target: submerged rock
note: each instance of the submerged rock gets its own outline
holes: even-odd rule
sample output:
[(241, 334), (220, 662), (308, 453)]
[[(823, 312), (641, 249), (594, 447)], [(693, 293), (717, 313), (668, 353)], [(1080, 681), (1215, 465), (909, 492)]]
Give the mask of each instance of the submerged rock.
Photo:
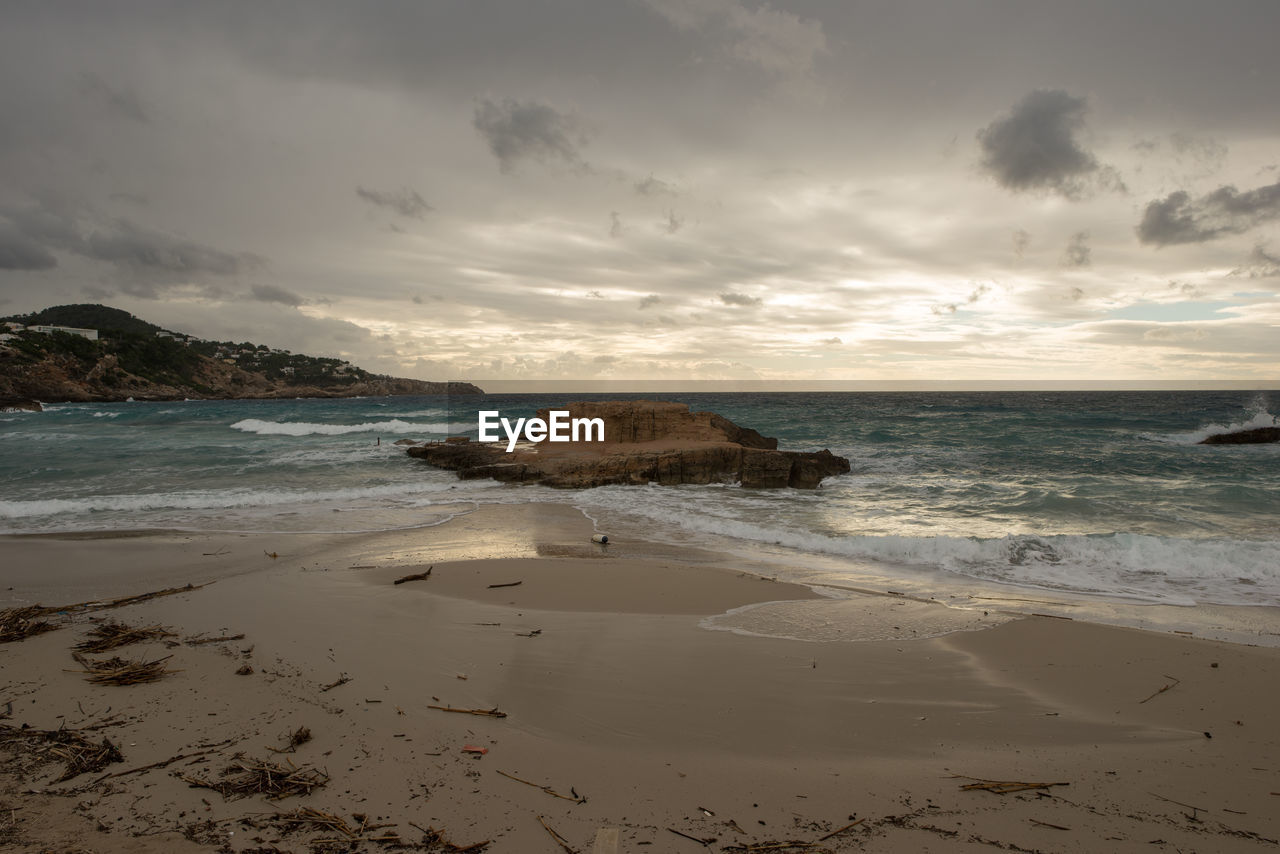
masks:
[[(507, 454), (504, 443), (452, 442), (423, 444), (407, 448), (407, 453), (436, 467), (456, 471), (462, 479), (489, 478), (505, 482), (525, 482), (565, 488), (581, 488), (615, 484), (662, 484), (739, 482), (745, 487), (815, 489), (825, 477), (850, 472), (849, 461), (826, 450), (811, 452), (777, 450), (777, 440), (740, 426), (712, 412), (690, 412), (686, 404), (652, 401), (574, 402), (563, 407), (571, 418), (601, 418), (604, 423), (604, 442), (523, 443)], [(537, 415), (546, 420), (549, 411), (544, 409)]]
[(1217, 445), (1222, 444), (1255, 444), (1280, 442), (1280, 427), (1264, 427), (1212, 435), (1202, 440), (1199, 444)]

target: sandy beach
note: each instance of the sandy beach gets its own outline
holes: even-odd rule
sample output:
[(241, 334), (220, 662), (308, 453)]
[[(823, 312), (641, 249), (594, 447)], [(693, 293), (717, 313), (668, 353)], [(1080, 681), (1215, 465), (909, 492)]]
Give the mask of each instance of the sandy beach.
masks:
[[(481, 508), (436, 527), (365, 535), (167, 534), (105, 538), (10, 537), (2, 540), (3, 607), (83, 603), (191, 584), (198, 588), (121, 607), (47, 616), (59, 629), (1, 645), (0, 848), (37, 852), (485, 850), (490, 852), (1097, 851), (1241, 852), (1274, 849), (1280, 836), (1280, 737), (1273, 724), (1280, 693), (1280, 650), (1056, 618), (949, 609), (888, 594), (866, 593), (838, 603), (850, 637), (813, 641), (763, 636), (769, 613), (820, 627), (836, 605), (805, 587), (763, 579), (714, 552), (670, 555), (652, 544), (591, 544), (592, 523), (571, 507), (530, 504)], [(165, 627), (174, 634), (87, 658), (166, 659), (170, 674), (142, 685), (90, 685), (70, 649), (103, 621)], [(276, 800), (215, 790), (233, 764), (292, 763), (312, 792)], [(118, 746), (122, 760), (60, 781), (65, 764), (32, 732), (61, 728)], [(327, 817), (325, 826), (300, 824), (302, 808)], [(289, 748), (300, 727), (311, 737)]]

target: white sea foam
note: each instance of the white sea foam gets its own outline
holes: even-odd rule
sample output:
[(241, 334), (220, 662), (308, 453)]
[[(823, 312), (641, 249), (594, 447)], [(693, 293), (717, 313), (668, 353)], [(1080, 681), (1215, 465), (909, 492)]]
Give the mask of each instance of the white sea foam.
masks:
[(443, 434), (449, 432), (449, 425), (445, 423), (414, 423), (396, 419), (351, 425), (304, 422), (276, 422), (257, 419), (245, 419), (230, 425), (232, 429), (263, 435), (293, 436), (324, 435), (334, 436), (361, 433), (405, 434), (421, 435), (430, 434)]
[(22, 519), (113, 512), (134, 513), (161, 510), (207, 510), (280, 506), (294, 504), (321, 504), (376, 499), (399, 499), (420, 502), (435, 495), (450, 492), (451, 482), (419, 482), (324, 490), (244, 489), (206, 490), (153, 493), (109, 494), (67, 499), (63, 498), (28, 500), (0, 500), (0, 519)]
[(1165, 434), (1143, 434), (1145, 438), (1156, 441), (1184, 445), (1196, 445), (1211, 436), (1248, 430), (1278, 426), (1277, 418), (1265, 409), (1253, 413), (1247, 420), (1226, 425), (1210, 424), (1190, 432)]
[(1280, 542), (1222, 539), (1190, 539), (1124, 533), (1038, 536), (1017, 534), (998, 537), (875, 535), (832, 536), (791, 527), (784, 523), (745, 518), (707, 511), (664, 494), (658, 501), (640, 491), (633, 491), (624, 503), (606, 488), (585, 494), (579, 504), (643, 515), (660, 527), (785, 547), (805, 553), (818, 553), (890, 566), (940, 569), (969, 577), (1038, 588), (1180, 604), (1211, 602), (1223, 604), (1280, 604)]

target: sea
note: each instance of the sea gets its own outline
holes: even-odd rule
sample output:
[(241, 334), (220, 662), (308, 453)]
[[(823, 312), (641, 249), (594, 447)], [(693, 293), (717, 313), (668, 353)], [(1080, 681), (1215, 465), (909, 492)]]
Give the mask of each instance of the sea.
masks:
[(545, 502), (573, 505), (613, 537), (664, 543), (671, 553), (708, 549), (742, 556), (786, 579), (846, 589), (887, 589), (951, 602), (992, 598), (1176, 605), (1280, 606), (1280, 445), (1198, 445), (1207, 435), (1275, 424), (1280, 391), (1020, 392), (706, 392), (630, 395), (683, 402), (778, 438), (781, 449), (828, 449), (851, 460), (852, 471), (811, 490), (752, 490), (734, 484), (604, 487), (574, 491), (461, 479), (408, 457), (397, 442), (476, 433), (476, 410), (497, 410), (511, 419), (574, 400), (618, 399), (618, 394), (532, 394), (324, 399), (49, 404), (42, 412), (0, 411), (0, 534), (153, 530), (219, 532), (367, 532), (435, 525), (484, 505)]

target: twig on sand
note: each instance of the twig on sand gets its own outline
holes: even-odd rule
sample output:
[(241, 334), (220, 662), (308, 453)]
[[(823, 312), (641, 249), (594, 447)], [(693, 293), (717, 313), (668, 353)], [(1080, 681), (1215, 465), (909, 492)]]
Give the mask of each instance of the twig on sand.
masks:
[(829, 852), (830, 850), (819, 845), (815, 842), (808, 842), (800, 840), (792, 840), (790, 841), (769, 841), (757, 843), (740, 843), (729, 845), (721, 850), (728, 852), (735, 852), (739, 854), (785, 854), (785, 852), (802, 851), (815, 851)]
[(519, 586), (524, 582), (520, 581), (516, 581), (514, 582), (500, 583), (488, 585), (488, 589), (505, 588), (510, 587)]
[(1151, 694), (1139, 702), (1139, 704), (1144, 704), (1158, 695), (1167, 691), (1179, 684), (1180, 684), (1180, 680), (1174, 677), (1165, 674), (1165, 678), (1173, 680), (1173, 681), (1161, 687)]
[(241, 633), (234, 635), (227, 635), (209, 638), (190, 638), (185, 641), (186, 645), (196, 646), (220, 642), (225, 642), (245, 639), (245, 634)]
[(673, 828), (668, 827), (667, 830), (675, 835), (697, 842), (705, 847), (708, 847), (718, 839), (716, 837), (702, 838), (696, 837), (682, 832)]
[(497, 770), (498, 774), (513, 780), (538, 789), (554, 797), (576, 803), (580, 804), (586, 802), (586, 797), (577, 795), (576, 791), (571, 786), (572, 797), (558, 792), (546, 785), (541, 785), (521, 778), (501, 770)]
[(399, 585), (407, 582), (426, 579), (430, 576), (433, 568), (433, 564), (424, 572), (407, 575), (397, 579), (392, 583), (395, 585)]
[(277, 753), (296, 753), (297, 747), (312, 740), (312, 734), (308, 727), (301, 725), (298, 729), (291, 733), (284, 748), (276, 748), (268, 746), (267, 749)]
[(819, 842), (824, 841), (842, 833), (865, 822), (867, 818), (863, 818), (854, 821), (819, 838)]
[[(447, 840), (442, 832), (431, 826), (424, 828), (411, 820), (408, 824), (424, 834), (423, 844), (430, 846), (442, 846), (444, 851), (450, 854), (478, 854), (491, 844), (491, 839), (465, 846), (459, 846)], [(433, 847), (428, 850), (435, 850)]]
[(557, 844), (568, 854), (580, 854), (563, 837), (550, 827), (542, 816), (537, 816), (538, 821)]
[(320, 692), (326, 692), (349, 682), (353, 679), (344, 673), (342, 673), (337, 680), (322, 687)]
[(467, 714), (498, 718), (503, 718), (507, 717), (507, 713), (498, 710), (496, 707), (491, 709), (477, 709), (457, 708), (449, 706), (433, 705), (428, 705), (428, 708), (447, 712)]
[(1063, 826), (1038, 820), (1033, 818), (1029, 818), (1028, 821), (1033, 824), (1040, 826), (1066, 831), (1070, 831), (1070, 828)]
[(1056, 786), (1069, 786), (1069, 782), (1055, 782), (1051, 783), (1033, 782), (988, 780), (964, 775), (950, 775), (954, 778), (967, 779), (975, 782), (964, 784), (960, 788), (967, 791), (977, 790), (988, 791), (1000, 795), (1022, 791), (1037, 789), (1045, 789)]

